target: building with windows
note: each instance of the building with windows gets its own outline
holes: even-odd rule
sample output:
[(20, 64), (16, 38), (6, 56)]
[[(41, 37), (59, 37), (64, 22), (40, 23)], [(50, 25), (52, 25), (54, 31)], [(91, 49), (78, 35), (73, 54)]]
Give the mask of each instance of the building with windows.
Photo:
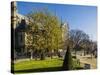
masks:
[(15, 1), (13, 2), (11, 2), (11, 28), (12, 42), (12, 57), (16, 56), (17, 55), (13, 55), (13, 53), (19, 55), (24, 56), (27, 50), (25, 49), (27, 41), (26, 43), (26, 40), (27, 35), (26, 32), (27, 26), (29, 23), (28, 18), (27, 17), (20, 14), (18, 14), (17, 6), (17, 2)]

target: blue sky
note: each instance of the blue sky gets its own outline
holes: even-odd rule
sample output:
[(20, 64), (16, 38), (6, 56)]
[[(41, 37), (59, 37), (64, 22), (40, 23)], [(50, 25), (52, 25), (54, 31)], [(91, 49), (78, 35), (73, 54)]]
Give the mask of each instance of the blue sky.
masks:
[(56, 12), (56, 14), (60, 19), (61, 17), (63, 22), (68, 22), (69, 24), (70, 31), (72, 29), (78, 29), (83, 31), (89, 35), (90, 37), (90, 39), (97, 41), (97, 7), (93, 6), (87, 6), (73, 5), (69, 5), (65, 4), (67, 5), (57, 4), (53, 4), (41, 3), (25, 2), (17, 2), (17, 6), (18, 12), (19, 13), (23, 15), (25, 15), (31, 12), (31, 11), (35, 11), (32, 9), (34, 9), (48, 8), (48, 10), (54, 13)]

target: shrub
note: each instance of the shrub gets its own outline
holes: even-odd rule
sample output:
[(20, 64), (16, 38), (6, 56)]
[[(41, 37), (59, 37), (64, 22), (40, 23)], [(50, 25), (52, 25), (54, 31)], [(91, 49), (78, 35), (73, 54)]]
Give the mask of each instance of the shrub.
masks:
[(72, 70), (73, 69), (73, 65), (72, 61), (73, 63), (71, 53), (69, 47), (67, 47), (67, 51), (64, 59), (63, 66), (63, 70)]

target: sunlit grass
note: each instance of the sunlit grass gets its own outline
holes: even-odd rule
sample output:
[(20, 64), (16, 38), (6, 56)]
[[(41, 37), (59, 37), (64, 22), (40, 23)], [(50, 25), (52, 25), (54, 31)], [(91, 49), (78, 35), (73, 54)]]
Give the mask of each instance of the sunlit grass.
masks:
[[(58, 71), (62, 70), (63, 60), (64, 59), (56, 58), (52, 58), (54, 59), (48, 58), (44, 60), (33, 60), (35, 59), (31, 60), (26, 60), (14, 63), (13, 67), (14, 66), (13, 70), (14, 68), (14, 73), (23, 73), (32, 72), (36, 72), (49, 71)], [(79, 63), (78, 65), (77, 63), (77, 59), (74, 59), (73, 62), (73, 70), (78, 67), (80, 67)]]
[(61, 67), (63, 62), (61, 59), (48, 59), (44, 60), (37, 60), (36, 62), (36, 60), (22, 61), (14, 64), (14, 70), (20, 70), (33, 69), (45, 68), (54, 67)]

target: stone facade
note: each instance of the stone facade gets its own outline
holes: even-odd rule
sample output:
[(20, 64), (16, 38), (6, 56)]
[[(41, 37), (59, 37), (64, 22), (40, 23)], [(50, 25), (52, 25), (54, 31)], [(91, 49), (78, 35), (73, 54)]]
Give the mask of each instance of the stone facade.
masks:
[(25, 48), (27, 44), (25, 43), (27, 43), (26, 40), (27, 36), (26, 29), (28, 24), (28, 20), (27, 17), (24, 16), (20, 14), (19, 15), (17, 9), (17, 5), (16, 1), (12, 2), (11, 3), (11, 27), (12, 41), (12, 55), (13, 53), (15, 54), (11, 57), (13, 57), (17, 55), (21, 55), (22, 56), (26, 54), (24, 53), (28, 52), (26, 50), (28, 49), (25, 49)]

